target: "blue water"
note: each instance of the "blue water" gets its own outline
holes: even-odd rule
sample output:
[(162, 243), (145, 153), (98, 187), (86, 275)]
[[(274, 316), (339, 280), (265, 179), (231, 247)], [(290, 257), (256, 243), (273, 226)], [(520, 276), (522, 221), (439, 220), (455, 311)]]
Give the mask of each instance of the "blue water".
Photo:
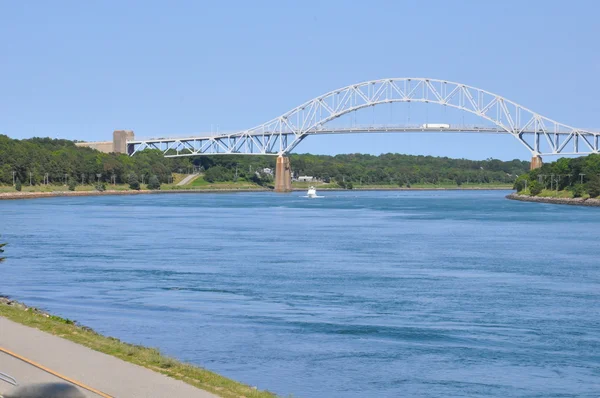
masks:
[(326, 192), (323, 199), (307, 200), (298, 193), (287, 195), (264, 193), (234, 194), (188, 194), (59, 198), (0, 202), (0, 233), (8, 245), (9, 260), (0, 269), (0, 292), (69, 318), (128, 342), (158, 347), (166, 353), (260, 388), (295, 397), (599, 397), (600, 389), (600, 209), (515, 202), (504, 199), (505, 192)]

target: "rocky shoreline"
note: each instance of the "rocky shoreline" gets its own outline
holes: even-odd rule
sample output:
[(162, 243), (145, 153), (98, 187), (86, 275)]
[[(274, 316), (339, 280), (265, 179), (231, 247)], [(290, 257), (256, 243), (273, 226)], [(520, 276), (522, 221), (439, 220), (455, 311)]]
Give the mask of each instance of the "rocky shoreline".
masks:
[(600, 199), (567, 198), (538, 197), (532, 196), (522, 195), (514, 193), (506, 196), (507, 199), (514, 200), (529, 202), (542, 203), (553, 204), (570, 205), (583, 206), (600, 207)]
[(83, 196), (125, 195), (156, 194), (179, 193), (214, 193), (253, 192), (270, 191), (267, 189), (204, 189), (200, 190), (184, 189), (178, 190), (142, 190), (138, 191), (134, 190), (117, 190), (95, 191), (64, 191), (42, 192), (18, 192), (0, 193), (0, 200), (23, 199), (28, 199), (52, 197), (67, 197), (72, 196), (76, 197)]
[[(117, 190), (95, 191), (64, 191), (42, 192), (8, 192), (0, 193), (0, 200), (30, 199), (56, 197), (67, 197), (118, 195), (164, 194), (173, 193), (225, 193), (248, 192), (273, 192), (273, 189), (261, 188), (253, 188), (249, 189), (184, 189), (162, 190), (142, 190), (138, 191), (132, 190)], [(318, 188), (322, 191), (454, 191), (477, 190), (508, 190), (508, 188), (487, 187), (457, 188), (399, 188), (357, 188), (350, 190), (339, 188)], [(293, 188), (292, 192), (305, 192), (306, 188)]]

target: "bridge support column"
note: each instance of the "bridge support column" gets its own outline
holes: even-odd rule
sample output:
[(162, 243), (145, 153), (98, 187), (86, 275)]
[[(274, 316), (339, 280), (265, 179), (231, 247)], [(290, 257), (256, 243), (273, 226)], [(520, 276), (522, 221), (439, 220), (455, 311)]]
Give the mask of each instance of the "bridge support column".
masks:
[(290, 164), (289, 157), (280, 155), (277, 159), (275, 174), (275, 192), (286, 193), (292, 191), (291, 182), (291, 168)]
[(543, 163), (542, 160), (541, 156), (537, 155), (536, 155), (532, 157), (530, 165), (530, 170), (533, 170), (541, 168)]

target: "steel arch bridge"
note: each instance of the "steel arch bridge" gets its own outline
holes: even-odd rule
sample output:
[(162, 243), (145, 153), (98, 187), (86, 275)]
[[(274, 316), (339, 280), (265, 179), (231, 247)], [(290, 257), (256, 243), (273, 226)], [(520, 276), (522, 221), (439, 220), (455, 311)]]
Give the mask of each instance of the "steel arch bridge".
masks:
[[(392, 78), (363, 82), (334, 90), (308, 101), (276, 118), (250, 129), (233, 133), (176, 138), (162, 138), (131, 141), (126, 142), (129, 156), (147, 148), (162, 150), (167, 157), (206, 155), (215, 154), (274, 155), (285, 156), (307, 137), (319, 134), (381, 132), (455, 132), (498, 133), (511, 135), (527, 148), (535, 159), (545, 155), (573, 155), (599, 153), (599, 133), (575, 128), (543, 116), (501, 96), (478, 88), (450, 81), (424, 78)], [(351, 112), (372, 106), (400, 102), (431, 103), (458, 109), (479, 116), (494, 127), (434, 125), (408, 126), (404, 125), (337, 128), (328, 128), (327, 123)]]

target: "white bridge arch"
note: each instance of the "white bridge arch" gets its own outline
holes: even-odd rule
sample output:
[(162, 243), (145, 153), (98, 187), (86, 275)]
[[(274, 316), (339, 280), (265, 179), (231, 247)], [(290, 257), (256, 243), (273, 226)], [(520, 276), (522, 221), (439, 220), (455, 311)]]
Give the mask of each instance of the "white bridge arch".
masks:
[[(334, 90), (308, 101), (276, 118), (250, 129), (231, 133), (214, 135), (210, 134), (179, 138), (161, 138), (127, 141), (127, 152), (131, 155), (146, 148), (159, 149), (168, 157), (219, 154), (285, 155), (292, 151), (302, 140), (311, 135), (320, 134), (368, 132), (466, 132), (511, 134), (535, 156), (599, 153), (599, 133), (588, 131), (569, 126), (543, 116), (499, 95), (467, 85), (443, 80), (423, 78), (392, 78), (369, 81)], [(346, 114), (363, 108), (398, 102), (433, 103), (454, 108), (474, 114), (488, 121), (493, 127), (434, 125), (409, 126), (405, 125), (328, 128), (327, 123)]]

